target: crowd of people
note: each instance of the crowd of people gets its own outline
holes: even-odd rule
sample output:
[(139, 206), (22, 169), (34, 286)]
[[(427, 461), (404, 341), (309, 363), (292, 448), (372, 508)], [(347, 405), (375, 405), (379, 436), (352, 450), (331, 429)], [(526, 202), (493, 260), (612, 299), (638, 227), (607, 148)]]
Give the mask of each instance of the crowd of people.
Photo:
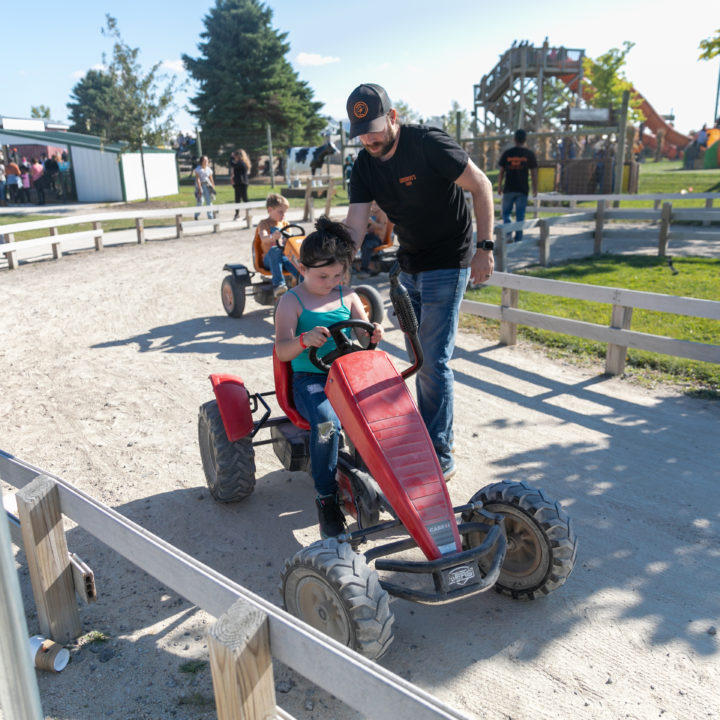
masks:
[(35, 157), (29, 158), (19, 155), (16, 149), (12, 149), (7, 159), (0, 153), (0, 205), (16, 204), (18, 205), (35, 203), (42, 206), (51, 194), (59, 200), (68, 200), (71, 196), (70, 166), (66, 151), (49, 156), (42, 154), (39, 158)]

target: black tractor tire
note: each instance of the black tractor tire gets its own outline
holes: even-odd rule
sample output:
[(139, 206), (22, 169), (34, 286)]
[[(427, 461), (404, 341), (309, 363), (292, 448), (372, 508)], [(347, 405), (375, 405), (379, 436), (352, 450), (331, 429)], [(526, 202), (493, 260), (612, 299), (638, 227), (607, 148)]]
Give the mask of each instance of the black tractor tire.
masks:
[[(531, 600), (548, 594), (564, 584), (574, 568), (578, 543), (571, 520), (559, 504), (546, 496), (541, 490), (534, 488), (523, 482), (504, 481), (484, 487), (474, 495), (470, 502), (482, 502), (485, 510), (503, 516), (508, 543), (507, 552), (494, 590), (518, 600)], [(476, 533), (465, 536), (464, 543), (466, 547), (474, 547), (482, 542), (484, 535)], [(482, 520), (474, 513), (463, 513), (463, 521)]]
[(370, 322), (375, 323), (382, 323), (384, 318), (384, 308), (382, 299), (379, 293), (374, 287), (367, 285), (360, 285), (353, 288), (360, 298)]
[(214, 500), (224, 503), (237, 502), (247, 497), (253, 492), (255, 485), (255, 466), (254, 449), (251, 437), (245, 437), (232, 443), (228, 439), (216, 400), (212, 400), (202, 405), (199, 410), (198, 425), (198, 438), (203, 468), (209, 490)]
[(241, 317), (244, 312), (246, 299), (244, 287), (239, 285), (233, 275), (226, 275), (222, 282), (221, 289), (221, 298), (223, 306), (228, 316), (235, 318)]
[(376, 571), (368, 566), (363, 555), (354, 552), (349, 544), (329, 538), (302, 549), (286, 561), (282, 572), (281, 589), (285, 609), (313, 627), (370, 659), (377, 659), (385, 653), (393, 639), (392, 625), (395, 619), (390, 609), (388, 593), (382, 588)]

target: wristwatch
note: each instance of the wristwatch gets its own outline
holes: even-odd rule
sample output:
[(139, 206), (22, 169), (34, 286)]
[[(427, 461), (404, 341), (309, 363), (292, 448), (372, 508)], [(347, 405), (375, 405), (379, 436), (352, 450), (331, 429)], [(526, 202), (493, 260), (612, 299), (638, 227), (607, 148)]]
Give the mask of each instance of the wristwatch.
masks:
[(494, 242), (490, 240), (481, 240), (483, 241), (478, 241), (476, 245), (477, 249), (488, 250), (494, 250)]

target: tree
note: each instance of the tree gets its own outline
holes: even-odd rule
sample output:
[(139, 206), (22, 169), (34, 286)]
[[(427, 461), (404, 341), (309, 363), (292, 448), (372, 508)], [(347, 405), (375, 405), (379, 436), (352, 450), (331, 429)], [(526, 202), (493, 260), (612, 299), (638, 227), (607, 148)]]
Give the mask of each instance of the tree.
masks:
[[(702, 51), (698, 59), (703, 60), (708, 60), (712, 59), (720, 54), (720, 28), (715, 33), (715, 37), (705, 39), (700, 42), (699, 48)], [(715, 104), (714, 117), (716, 122), (720, 121), (720, 116), (718, 116), (718, 111), (720, 96), (720, 70), (719, 70)]]
[(399, 100), (393, 104), (393, 106), (403, 123), (422, 123), (422, 118), (420, 114), (412, 109), (410, 107), (404, 100)]
[(584, 90), (590, 103), (595, 107), (599, 107), (620, 110), (622, 103), (622, 95), (625, 90), (630, 91), (629, 116), (629, 121), (639, 123), (646, 119), (640, 108), (642, 100), (633, 90), (632, 85), (625, 77), (622, 70), (629, 52), (635, 44), (625, 40), (623, 44), (623, 49), (613, 48), (596, 59), (585, 57), (583, 63), (584, 77), (587, 84)]
[(144, 75), (138, 59), (140, 48), (130, 48), (122, 39), (115, 18), (106, 14), (107, 28), (101, 32), (114, 40), (112, 59), (109, 63), (102, 57), (106, 70), (89, 70), (73, 89), (68, 107), (73, 131), (96, 134), (111, 142), (126, 142), (130, 150), (139, 150), (143, 143), (150, 145), (161, 145), (168, 140), (173, 130), (173, 121), (169, 111), (173, 103), (174, 83), (170, 82), (163, 90), (158, 87), (160, 62), (153, 65), (148, 73)]
[(204, 19), (205, 30), (200, 35), (202, 40), (198, 45), (200, 58), (183, 55), (183, 60), (190, 75), (199, 85), (198, 93), (191, 99), (195, 109), (191, 111), (201, 126), (204, 153), (216, 159), (224, 158), (230, 148), (243, 147), (255, 158), (266, 150), (266, 124), (271, 126), (273, 146), (277, 148), (317, 142), (327, 122), (318, 114), (322, 104), (313, 100), (313, 92), (307, 84), (300, 80), (285, 57), (289, 50), (286, 34), (271, 28), (273, 11), (258, 0), (217, 0)]
[(71, 101), (67, 105), (70, 112), (71, 132), (93, 134), (112, 141), (121, 139), (117, 116), (120, 106), (119, 95), (110, 74), (104, 71), (91, 69), (86, 74), (74, 87), (71, 94)]
[(451, 108), (447, 115), (446, 130), (452, 137), (457, 137), (457, 113), (460, 112), (460, 137), (466, 137), (470, 135), (472, 131), (472, 117), (468, 110), (461, 107), (458, 101), (453, 100)]
[(46, 119), (50, 119), (51, 115), (51, 112), (49, 107), (41, 104), (37, 106), (31, 106), (31, 117), (34, 118)]

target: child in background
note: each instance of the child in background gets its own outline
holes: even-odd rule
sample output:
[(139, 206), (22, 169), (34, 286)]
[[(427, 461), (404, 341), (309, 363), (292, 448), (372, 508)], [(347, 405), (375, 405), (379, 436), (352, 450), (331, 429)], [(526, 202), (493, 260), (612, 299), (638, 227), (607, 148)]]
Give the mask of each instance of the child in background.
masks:
[[(369, 321), (360, 299), (351, 287), (342, 285), (354, 257), (355, 247), (346, 227), (323, 216), (316, 222), (316, 230), (303, 240), (300, 252), (300, 270), (304, 281), (283, 296), (277, 307), (275, 318), (276, 332), (275, 347), (278, 359), (292, 362), (292, 384), (295, 407), (311, 426), (310, 449), (313, 480), (317, 494), (316, 501), (321, 537), (337, 537), (345, 528), (344, 516), (339, 506), (336, 474), (340, 433), (340, 423), (324, 391), (326, 374), (311, 363), (308, 356), (310, 347), (319, 347), (318, 358), (336, 349), (335, 341), (329, 337), (328, 325), (353, 318)], [(371, 342), (378, 343), (383, 335), (382, 327), (375, 322)]]
[(285, 215), (289, 207), (289, 201), (283, 196), (272, 192), (266, 199), (268, 217), (259, 222), (257, 230), (262, 244), (264, 267), (271, 271), (274, 294), (276, 298), (288, 291), (284, 275), (284, 271), (290, 272), (297, 280), (299, 276), (298, 270), (284, 254), (284, 239), (280, 231), (290, 224), (285, 220)]
[[(18, 187), (18, 203), (30, 203), (30, 189), (31, 185), (30, 174), (30, 168), (23, 164), (20, 168), (21, 172), (20, 179), (20, 183)], [(38, 204), (44, 204), (44, 195), (42, 202)]]

